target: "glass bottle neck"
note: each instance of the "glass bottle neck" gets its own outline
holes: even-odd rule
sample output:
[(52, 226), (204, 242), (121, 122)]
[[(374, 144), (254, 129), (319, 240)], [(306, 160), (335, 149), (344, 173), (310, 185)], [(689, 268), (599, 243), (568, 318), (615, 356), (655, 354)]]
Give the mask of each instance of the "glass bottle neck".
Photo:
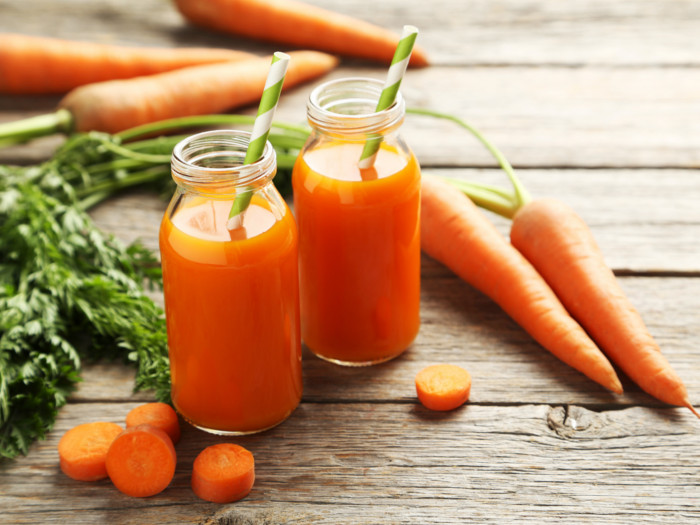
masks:
[(187, 191), (225, 196), (234, 194), (242, 188), (253, 189), (269, 184), (276, 171), (276, 158), (274, 149), (268, 141), (261, 157), (255, 163), (243, 164), (251, 133), (245, 131), (231, 130), (216, 130), (195, 134), (185, 139), (176, 145), (173, 151), (171, 163), (173, 179), (179, 187)]
[(311, 93), (307, 106), (308, 121), (315, 131), (348, 139), (360, 139), (370, 135), (383, 135), (398, 129), (402, 123), (405, 115), (405, 103), (400, 93), (397, 94), (394, 104), (382, 111), (375, 111), (383, 86), (381, 81), (369, 78), (356, 77), (330, 81), (319, 86)]

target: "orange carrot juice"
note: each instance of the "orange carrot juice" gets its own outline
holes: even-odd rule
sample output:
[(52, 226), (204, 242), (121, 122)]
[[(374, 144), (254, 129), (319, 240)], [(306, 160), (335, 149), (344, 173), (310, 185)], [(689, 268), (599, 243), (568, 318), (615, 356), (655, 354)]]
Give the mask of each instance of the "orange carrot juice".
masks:
[(298, 158), (293, 175), (295, 213), (299, 230), (302, 339), (311, 350), (324, 359), (347, 365), (366, 365), (388, 360), (404, 351), (413, 341), (419, 330), (420, 247), (419, 234), (420, 171), (414, 155), (399, 152), (396, 147), (383, 142), (372, 168), (360, 170), (357, 165), (363, 148), (363, 142), (330, 142), (307, 150)]
[(248, 238), (232, 241), (225, 225), (232, 201), (209, 201), (182, 209), (173, 218), (165, 217), (160, 234), (162, 264), (167, 286), (165, 292), (172, 379), (172, 399), (178, 411), (188, 420), (197, 426), (215, 430), (244, 432), (267, 428), (285, 419), (298, 404), (301, 393), (301, 358), (297, 330), (298, 305), (296, 233), (289, 210), (278, 222), (269, 210), (254, 204), (248, 208), (244, 223)]
[[(241, 132), (204, 132), (176, 147), (173, 154), (173, 175), (178, 188), (162, 221), (159, 238), (163, 272), (166, 317), (171, 373), (171, 396), (176, 409), (188, 421), (201, 429), (222, 434), (244, 434), (263, 430), (283, 421), (299, 403), (302, 392), (298, 273), (297, 228), (291, 212), (272, 184), (275, 168), (274, 152), (268, 142), (263, 158), (256, 163), (240, 166), (248, 138)], [(232, 222), (228, 222), (234, 199), (243, 194), (252, 194), (249, 207)]]

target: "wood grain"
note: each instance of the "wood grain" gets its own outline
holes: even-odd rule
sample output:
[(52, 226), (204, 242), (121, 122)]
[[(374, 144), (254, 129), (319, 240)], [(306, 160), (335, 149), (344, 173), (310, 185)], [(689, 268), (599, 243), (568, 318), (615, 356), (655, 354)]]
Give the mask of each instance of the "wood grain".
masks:
[[(305, 351), (303, 359), (304, 387), (303, 400), (315, 403), (340, 402), (413, 402), (415, 395), (413, 380), (419, 369), (437, 362), (450, 362), (465, 367), (473, 377), (472, 402), (491, 404), (548, 403), (574, 403), (590, 407), (659, 406), (664, 406), (642, 391), (621, 373), (625, 395), (614, 395), (560, 361), (537, 344), (489, 299), (458, 279), (438, 263), (424, 257), (421, 305), (421, 330), (413, 346), (400, 357), (387, 363), (369, 368), (345, 368), (328, 363)], [(700, 406), (700, 376), (697, 359), (697, 349), (700, 345), (700, 328), (695, 321), (700, 307), (700, 282), (695, 278), (626, 278), (621, 279), (623, 288), (639, 311), (673, 367), (686, 384), (692, 402)], [(133, 387), (133, 369), (112, 364), (100, 364), (86, 367), (85, 379), (71, 399), (76, 402), (105, 401), (129, 401)], [(134, 399), (151, 399), (149, 393), (139, 393)]]
[[(697, 169), (700, 165), (700, 120), (693, 116), (700, 113), (700, 69), (633, 69), (473, 68), (432, 67), (408, 72), (401, 89), (408, 106), (439, 111), (463, 118), (478, 129), (501, 150), (515, 167), (580, 168), (672, 168)], [(466, 131), (450, 122), (409, 114), (401, 131), (424, 167), (489, 167), (497, 165), (483, 147)], [(380, 68), (355, 68), (341, 67), (322, 79), (286, 92), (276, 113), (277, 120), (304, 123), (306, 102), (312, 88), (323, 81), (352, 75), (383, 79), (385, 74)], [(30, 98), (0, 97), (0, 120), (12, 120), (52, 111), (58, 99), (43, 98), (36, 104)], [(35, 145), (0, 150), (0, 163), (29, 163), (48, 158), (57, 141), (46, 139)]]
[[(659, 2), (628, 0), (623, 3), (592, 0), (572, 5), (555, 0), (528, 1), (524, 0), (436, 0), (429, 2), (407, 2), (403, 0), (376, 1), (369, 10), (365, 0), (308, 0), (306, 2), (364, 19), (400, 33), (403, 24), (414, 24), (420, 28), (419, 43), (426, 48), (435, 64), (455, 66), (489, 65), (508, 66), (518, 65), (579, 67), (584, 66), (626, 67), (671, 66), (687, 67), (700, 65), (700, 43), (697, 38), (697, 21), (700, 17), (700, 3), (693, 1)], [(127, 10), (119, 0), (92, 1), (88, 0), (0, 0), (0, 30), (115, 43), (157, 45), (209, 45), (251, 48), (261, 53), (276, 50), (270, 45), (206, 31), (188, 25), (168, 0), (144, 0), (129, 3)]]
[[(519, 170), (519, 177), (534, 197), (554, 197), (562, 200), (574, 208), (589, 225), (609, 265), (619, 273), (661, 273), (700, 275), (700, 205), (700, 176), (689, 170), (529, 170)], [(157, 231), (167, 203), (154, 195), (142, 192), (131, 192), (96, 208), (91, 213), (97, 225), (128, 243), (138, 240), (154, 251), (158, 250)], [(506, 175), (499, 170), (481, 169), (439, 169), (424, 167), (426, 173), (477, 181), (509, 188)], [(508, 235), (510, 221), (486, 212), (504, 235)], [(668, 234), (669, 228), (673, 228), (673, 235)]]
[[(700, 522), (700, 434), (697, 420), (685, 409), (665, 407), (623, 378), (626, 394), (616, 397), (548, 354), (490, 301), (431, 258), (422, 257), (421, 331), (414, 345), (398, 359), (369, 369), (339, 368), (304, 352), (304, 400), (287, 422), (265, 433), (233, 440), (255, 453), (257, 478), (252, 494), (234, 505), (215, 505), (197, 499), (188, 487), (192, 460), (203, 447), (223, 440), (184, 425), (175, 480), (161, 495), (146, 499), (126, 498), (107, 481), (81, 483), (68, 479), (58, 468), (56, 446), (63, 432), (79, 423), (100, 420), (122, 423), (129, 409), (152, 398), (149, 392), (132, 393), (134, 368), (118, 363), (86, 364), (81, 382), (47, 439), (33, 445), (28, 456), (0, 463), (0, 523), (249, 524), (458, 524), (687, 524)], [(554, 0), (384, 0), (307, 0), (314, 4), (361, 17), (397, 31), (408, 22), (420, 27), (419, 42), (433, 58), (434, 67), (408, 71), (401, 88), (409, 106), (454, 113), (475, 126), (504, 152), (534, 196), (554, 196), (570, 204), (588, 223), (622, 285), (688, 388), (692, 402), (700, 406), (700, 246), (700, 90), (700, 40), (697, 36), (700, 1), (653, 2), (648, 0), (565, 2)], [(267, 54), (279, 47), (202, 30), (186, 23), (168, 0), (31, 0), (0, 0), (0, 30), (112, 43), (163, 46), (210, 45)], [(478, 141), (452, 123), (409, 114), (402, 131), (427, 172), (507, 186), (506, 179)], [(128, 243), (139, 239), (157, 251), (157, 230), (166, 203), (151, 194), (133, 192), (111, 200), (91, 212), (97, 225)], [(415, 401), (414, 373), (432, 362), (453, 362), (469, 369), (474, 379), (470, 403), (450, 413), (429, 412)], [(0, 97), (0, 123), (52, 111), (59, 97)], [(63, 138), (51, 137), (0, 151), (0, 163), (36, 163), (47, 159)], [(279, 120), (304, 123), (307, 94), (319, 81), (285, 93), (276, 115)], [(385, 67), (348, 59), (326, 79), (348, 76), (385, 77)], [(489, 213), (500, 231), (506, 234), (510, 223)], [(151, 294), (162, 305), (162, 293)]]
[(639, 408), (594, 412), (573, 406), (526, 405), (515, 407), (469, 405), (450, 413), (432, 413), (413, 403), (357, 404), (328, 404), (304, 403), (284, 424), (263, 434), (235, 440), (253, 452), (256, 460), (256, 484), (248, 498), (227, 507), (199, 501), (189, 489), (190, 464), (201, 448), (221, 440), (186, 426), (177, 448), (178, 464), (174, 481), (156, 498), (138, 499), (122, 495), (106, 480), (95, 483), (75, 482), (60, 473), (55, 448), (62, 433), (78, 422), (97, 419), (120, 423), (134, 403), (86, 403), (70, 405), (63, 410), (55, 428), (47, 440), (34, 446), (28, 457), (0, 466), (0, 480), (3, 484), (4, 517), (14, 523), (93, 523), (97, 522), (148, 523), (459, 523), (472, 518), (481, 523), (530, 523), (534, 522), (615, 523), (676, 523), (700, 518), (697, 465), (700, 460), (700, 436), (695, 418), (684, 411)]

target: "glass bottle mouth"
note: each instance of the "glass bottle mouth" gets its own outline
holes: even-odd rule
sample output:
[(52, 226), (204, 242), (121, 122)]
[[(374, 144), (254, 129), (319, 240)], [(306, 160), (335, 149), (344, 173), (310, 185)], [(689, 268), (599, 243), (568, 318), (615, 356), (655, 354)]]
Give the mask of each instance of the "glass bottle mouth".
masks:
[(229, 130), (215, 130), (198, 133), (184, 139), (175, 146), (171, 160), (172, 176), (177, 184), (191, 189), (218, 192), (244, 187), (258, 187), (270, 181), (276, 172), (276, 158), (275, 151), (270, 142), (266, 142), (262, 156), (255, 163), (243, 164), (251, 135), (249, 131)]
[(397, 93), (394, 103), (387, 109), (377, 112), (376, 106), (384, 86), (382, 81), (374, 79), (361, 77), (351, 77), (327, 82), (318, 86), (312, 91), (307, 104), (307, 116), (310, 124), (320, 130), (331, 133), (352, 134), (370, 134), (383, 133), (401, 124), (405, 114), (405, 102), (400, 92)]

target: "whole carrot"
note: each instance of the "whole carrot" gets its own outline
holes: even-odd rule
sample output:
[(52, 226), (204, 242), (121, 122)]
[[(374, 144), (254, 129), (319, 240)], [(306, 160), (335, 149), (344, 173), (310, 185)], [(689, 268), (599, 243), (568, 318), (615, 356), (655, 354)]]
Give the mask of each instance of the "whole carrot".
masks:
[(132, 47), (8, 33), (0, 34), (0, 93), (17, 94), (52, 94), (65, 93), (78, 86), (102, 81), (148, 75), (194, 65), (228, 61), (236, 61), (254, 58), (253, 54), (235, 50), (208, 48), (174, 48)]
[(660, 400), (673, 405), (687, 407), (700, 417), (691, 404), (685, 386), (666, 359), (637, 311), (624, 293), (612, 271), (606, 264), (602, 254), (588, 226), (574, 210), (567, 205), (554, 199), (534, 199), (521, 206), (513, 218), (510, 235), (512, 244), (528, 259), (549, 284), (572, 315), (576, 318), (608, 356), (643, 390)]
[(448, 183), (437, 178), (424, 175), (422, 181), (421, 212), (421, 246), (424, 252), (443, 263), (464, 280), (491, 298), (538, 342), (561, 360), (615, 393), (622, 393), (622, 387), (609, 361), (568, 313), (550, 288), (526, 259), (506, 241), (491, 223), (464, 194)]
[[(281, 43), (301, 48), (316, 49), (337, 54), (368, 59), (390, 64), (399, 39), (398, 34), (360, 19), (294, 0), (175, 0), (178, 9), (191, 22), (204, 27), (266, 41)], [(428, 66), (428, 59), (422, 48), (414, 47), (410, 62), (411, 66)]]
[[(194, 66), (149, 76), (103, 82), (78, 87), (66, 95), (59, 104), (59, 112), (0, 125), (0, 143), (24, 140), (57, 132), (88, 131), (99, 131), (114, 133), (147, 123), (178, 117), (209, 114), (228, 110), (258, 101), (263, 91), (270, 61), (269, 56), (249, 60)], [(324, 74), (336, 66), (338, 61), (334, 56), (315, 51), (297, 51), (289, 53), (291, 60), (285, 79), (284, 90)]]
[[(72, 91), (60, 102), (59, 107), (67, 109), (73, 114), (76, 131), (98, 130), (113, 133), (143, 124), (175, 117), (209, 114), (249, 104), (258, 100), (262, 94), (271, 58), (264, 57), (240, 62), (194, 66), (154, 75), (126, 80), (119, 80), (82, 86)], [(337, 59), (330, 55), (312, 51), (298, 51), (290, 53), (291, 59), (283, 87), (288, 88), (326, 73), (337, 64)]]

